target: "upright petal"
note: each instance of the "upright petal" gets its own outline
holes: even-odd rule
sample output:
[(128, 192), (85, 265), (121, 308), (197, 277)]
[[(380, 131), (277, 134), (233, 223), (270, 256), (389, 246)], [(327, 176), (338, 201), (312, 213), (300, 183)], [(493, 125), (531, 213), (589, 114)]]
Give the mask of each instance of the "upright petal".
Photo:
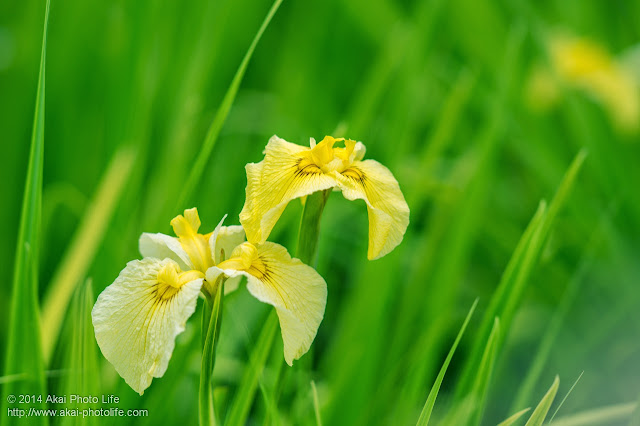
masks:
[(248, 241), (259, 244), (264, 243), (287, 205), (292, 200), (322, 190), (334, 187), (337, 183), (334, 178), (325, 174), (310, 160), (312, 152), (309, 148), (290, 143), (274, 135), (270, 140), (265, 150), (265, 159), (259, 163), (250, 163), (246, 165), (247, 176), (246, 201), (240, 216), (240, 221), (246, 232)]
[[(115, 281), (101, 293), (92, 311), (92, 317), (97, 342), (106, 359), (114, 366), (116, 370), (135, 391), (141, 394), (151, 383), (153, 377), (160, 377), (165, 373), (175, 345), (175, 337), (184, 330), (187, 319), (193, 314), (203, 281), (200, 273), (194, 271), (179, 273), (178, 265), (170, 259), (161, 260), (150, 258), (129, 262)], [(182, 280), (180, 284), (175, 283), (167, 284), (166, 279)]]
[[(221, 270), (228, 276), (232, 277), (240, 275), (246, 276), (248, 280), (247, 288), (257, 299), (275, 307), (279, 318), (284, 345), (284, 356), (287, 363), (291, 366), (294, 359), (298, 359), (307, 352), (316, 335), (319, 326), (323, 318), (327, 295), (327, 288), (324, 279), (313, 269), (297, 259), (291, 258), (285, 248), (275, 243), (268, 242), (255, 246), (250, 243), (245, 243), (235, 250), (230, 259), (207, 271), (207, 278), (212, 278)], [(247, 260), (250, 260), (250, 266), (246, 267)]]
[[(224, 259), (228, 259), (235, 248), (245, 241), (245, 233), (243, 227), (238, 225), (233, 225), (231, 226), (221, 226), (213, 235), (209, 242), (214, 258), (214, 262), (217, 264), (223, 261), (222, 255), (224, 252)], [(215, 243), (213, 237), (215, 235)]]
[(160, 233), (144, 233), (140, 236), (139, 243), (139, 251), (143, 257), (147, 257), (161, 259), (169, 258), (177, 262), (181, 269), (186, 270), (193, 269), (193, 265), (188, 255), (177, 238)]
[[(209, 244), (212, 255), (214, 258), (214, 265), (223, 261), (223, 253), (226, 260), (231, 254), (233, 249), (245, 241), (245, 233), (242, 226), (236, 225), (224, 227), (222, 224), (228, 215), (225, 215), (216, 227), (214, 231), (209, 235)], [(224, 290), (225, 295), (234, 291), (238, 288), (242, 277), (239, 276), (226, 279)], [(214, 282), (215, 280), (209, 281)]]
[(403, 237), (409, 223), (409, 209), (407, 204), (396, 180), (390, 171), (386, 167), (374, 160), (357, 161), (351, 167), (340, 174), (335, 174), (345, 198), (350, 200), (361, 199), (365, 201), (368, 207), (369, 225), (369, 237), (368, 258), (371, 260), (379, 258), (389, 253), (402, 241)]
[(171, 225), (183, 249), (187, 253), (193, 268), (204, 273), (209, 267), (213, 265), (213, 257), (206, 237), (198, 232), (201, 222), (196, 208), (184, 209), (184, 215), (178, 215), (171, 220)]

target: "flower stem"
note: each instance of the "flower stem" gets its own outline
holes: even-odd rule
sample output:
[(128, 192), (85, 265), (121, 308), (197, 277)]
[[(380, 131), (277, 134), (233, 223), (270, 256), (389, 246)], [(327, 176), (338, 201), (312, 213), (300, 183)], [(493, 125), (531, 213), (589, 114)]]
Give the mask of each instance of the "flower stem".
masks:
[[(325, 206), (332, 189), (316, 192), (308, 196), (304, 205), (299, 231), (297, 252), (296, 255), (301, 261), (315, 269), (317, 261), (317, 250), (320, 232), (320, 221)], [(312, 346), (308, 351), (305, 357), (300, 360), (297, 368), (307, 374), (311, 372), (314, 351)]]
[(200, 380), (199, 413), (199, 420), (200, 426), (211, 426), (216, 425), (213, 402), (211, 380), (212, 375), (215, 362), (216, 348), (218, 340), (222, 316), (223, 291), (224, 281), (218, 284), (212, 298), (206, 298), (203, 314), (202, 323), (203, 347), (201, 373)]
[(320, 221), (325, 205), (330, 194), (330, 190), (325, 190), (316, 192), (308, 196), (305, 203), (300, 224), (297, 251), (297, 257), (303, 262), (315, 268), (318, 241), (320, 228)]

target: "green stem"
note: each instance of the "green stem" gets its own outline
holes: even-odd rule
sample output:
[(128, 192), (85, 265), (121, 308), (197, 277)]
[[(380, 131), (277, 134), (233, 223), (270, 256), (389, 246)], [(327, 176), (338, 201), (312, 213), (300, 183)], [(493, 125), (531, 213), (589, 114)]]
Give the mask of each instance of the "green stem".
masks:
[[(316, 267), (317, 259), (317, 250), (320, 232), (320, 222), (323, 211), (332, 189), (330, 189), (314, 193), (308, 196), (305, 203), (300, 224), (298, 244), (297, 252), (296, 256), (304, 263), (314, 268)], [(311, 346), (306, 355), (299, 360), (295, 370), (303, 374), (307, 383), (311, 375), (315, 347)]]
[(320, 221), (323, 211), (331, 190), (319, 191), (307, 196), (300, 224), (297, 253), (297, 257), (303, 262), (313, 267), (315, 266), (320, 227)]
[(216, 425), (212, 393), (211, 379), (215, 362), (216, 350), (222, 318), (222, 309), (224, 280), (217, 287), (212, 299), (207, 298), (204, 307), (202, 321), (203, 347), (200, 383), (199, 412), (199, 421), (201, 426), (209, 426)]

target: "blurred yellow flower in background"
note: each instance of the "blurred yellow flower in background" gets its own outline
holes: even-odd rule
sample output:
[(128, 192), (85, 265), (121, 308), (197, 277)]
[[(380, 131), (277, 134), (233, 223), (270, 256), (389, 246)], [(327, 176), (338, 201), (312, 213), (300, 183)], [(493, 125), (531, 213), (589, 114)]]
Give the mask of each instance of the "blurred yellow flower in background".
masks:
[[(363, 199), (367, 205), (369, 217), (369, 236), (368, 259), (378, 259), (391, 251), (401, 242), (409, 222), (409, 209), (396, 179), (386, 167), (374, 160), (364, 160), (365, 146), (360, 142), (327, 136), (319, 143), (311, 139), (310, 148), (291, 143), (274, 135), (266, 146), (264, 160), (259, 163), (250, 163), (246, 165), (247, 177), (246, 200), (239, 218), (247, 234), (247, 240), (260, 244), (266, 240), (278, 219), (290, 201), (320, 191), (338, 187), (348, 200)], [(333, 147), (338, 141), (344, 141), (344, 147)]]
[(531, 105), (538, 108), (545, 109), (555, 104), (559, 98), (559, 86), (573, 87), (589, 94), (606, 109), (614, 124), (619, 130), (629, 133), (635, 133), (640, 128), (640, 86), (632, 70), (619, 58), (614, 57), (595, 41), (562, 34), (558, 34), (550, 38), (548, 46), (551, 69), (537, 65), (532, 72), (527, 89), (527, 94)]

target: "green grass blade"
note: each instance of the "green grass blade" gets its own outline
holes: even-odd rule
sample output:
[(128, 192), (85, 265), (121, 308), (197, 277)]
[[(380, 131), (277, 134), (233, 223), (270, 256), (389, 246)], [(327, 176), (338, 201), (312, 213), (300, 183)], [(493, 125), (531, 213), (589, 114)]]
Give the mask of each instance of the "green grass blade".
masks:
[(45, 363), (49, 363), (53, 352), (69, 301), (75, 288), (85, 276), (107, 231), (107, 227), (117, 206), (133, 168), (137, 152), (131, 147), (124, 147), (116, 152), (100, 182), (95, 196), (86, 211), (68, 249), (54, 274), (43, 302), (41, 325), (42, 345)]
[[(16, 251), (8, 342), (4, 375), (26, 374), (26, 380), (9, 381), (3, 386), (2, 403), (7, 409), (14, 408), (14, 404), (7, 402), (11, 395), (29, 394), (46, 395), (43, 362), (40, 341), (39, 322), (38, 289), (39, 254), (44, 152), (45, 92), (45, 79), (47, 36), (50, 2), (46, 2), (39, 74), (29, 160)], [(7, 411), (3, 408), (2, 425), (22, 424), (22, 418), (7, 415)], [(46, 425), (49, 421), (45, 416), (32, 419), (32, 424)]]
[(510, 426), (512, 425), (526, 413), (532, 409), (529, 407), (524, 409), (523, 409), (518, 412), (514, 414), (497, 425), (498, 426)]
[[(78, 287), (74, 294), (65, 326), (64, 340), (66, 344), (66, 352), (64, 369), (67, 373), (62, 376), (62, 384), (61, 395), (98, 395), (101, 391), (98, 359), (98, 355), (91, 316), (91, 312), (94, 302), (91, 281), (87, 280), (82, 286)], [(60, 425), (96, 425), (100, 423), (100, 417), (89, 416), (84, 418), (64, 417), (60, 420)], [(101, 408), (98, 404), (84, 403), (71, 403), (67, 401), (66, 407), (71, 410), (97, 409)]]
[(281, 424), (280, 420), (280, 416), (277, 407), (277, 401), (274, 394), (269, 390), (268, 390), (263, 381), (259, 380), (258, 383), (259, 388), (264, 404), (266, 408), (266, 414), (264, 417), (264, 425), (277, 426)]
[(313, 399), (314, 411), (315, 415), (316, 423), (317, 426), (322, 426), (321, 413), (318, 394), (316, 386), (315, 381), (311, 380), (311, 386)]
[(500, 319), (496, 317), (480, 364), (474, 387), (473, 395), (473, 399), (475, 403), (471, 424), (479, 425), (482, 419), (489, 386), (497, 354), (497, 345), (500, 339)]
[(549, 211), (545, 226), (548, 230), (553, 224), (555, 218), (561, 209), (566, 203), (568, 197), (575, 183), (578, 174), (588, 154), (587, 150), (583, 147), (576, 155), (565, 174), (561, 183), (549, 207)]
[(497, 354), (496, 348), (500, 333), (500, 321), (497, 316), (493, 321), (493, 326), (486, 342), (481, 362), (478, 367), (474, 380), (473, 387), (471, 391), (455, 402), (454, 409), (450, 410), (443, 424), (452, 425), (457, 425), (461, 424), (470, 425), (477, 425), (481, 422), (484, 410), (489, 387)]
[(614, 424), (629, 418), (637, 407), (637, 403), (633, 402), (606, 406), (581, 412), (560, 418), (553, 423), (554, 426), (580, 426), (599, 425)]
[(28, 377), (26, 374), (20, 373), (22, 374), (16, 374), (4, 376), (0, 377), (0, 385), (17, 381), (22, 380)]
[(185, 183), (175, 211), (180, 211), (189, 200), (195, 187), (201, 178), (219, 135), (228, 115), (236, 96), (250, 60), (256, 47), (264, 32), (268, 26), (283, 0), (275, 0), (247, 51), (228, 89), (208, 131), (199, 153)]
[(262, 373), (273, 343), (275, 334), (278, 328), (278, 318), (275, 310), (272, 310), (262, 329), (253, 351), (250, 356), (249, 366), (245, 370), (238, 389), (234, 398), (225, 424), (231, 426), (236, 426), (244, 425), (253, 401), (260, 377)]
[(476, 299), (468, 313), (458, 334), (442, 366), (434, 384), (428, 396), (417, 423), (418, 426), (426, 426), (429, 422), (442, 382), (451, 360), (464, 333), (478, 303), (478, 299)]
[(552, 351), (554, 344), (569, 311), (579, 293), (580, 288), (594, 259), (596, 250), (602, 245), (603, 239), (603, 231), (604, 223), (610, 219), (610, 215), (608, 212), (601, 220), (600, 225), (593, 233), (583, 253), (581, 262), (565, 291), (564, 295), (549, 324), (539, 345), (530, 368), (528, 370), (525, 378), (518, 390), (511, 409), (515, 410), (526, 405), (530, 398), (536, 384)]
[(565, 402), (576, 386), (582, 377), (584, 373), (584, 370), (578, 377), (564, 397), (561, 401), (551, 417), (549, 421), (549, 425), (550, 424), (554, 421), (553, 420)]
[(481, 358), (484, 347), (482, 337), (486, 336), (484, 341), (485, 343), (491, 331), (492, 322), (489, 314), (499, 312), (500, 308), (504, 303), (515, 278), (515, 274), (520, 265), (534, 233), (539, 229), (547, 211), (546, 203), (543, 200), (539, 205), (537, 210), (519, 241), (512, 255), (502, 276), (501, 281), (491, 300), (474, 344), (471, 354), (456, 391), (458, 399), (463, 398), (469, 392), (474, 375)]
[(526, 426), (540, 426), (542, 425), (551, 406), (555, 398), (559, 385), (559, 378), (560, 377), (556, 376), (551, 387), (544, 396), (538, 405), (525, 425)]

